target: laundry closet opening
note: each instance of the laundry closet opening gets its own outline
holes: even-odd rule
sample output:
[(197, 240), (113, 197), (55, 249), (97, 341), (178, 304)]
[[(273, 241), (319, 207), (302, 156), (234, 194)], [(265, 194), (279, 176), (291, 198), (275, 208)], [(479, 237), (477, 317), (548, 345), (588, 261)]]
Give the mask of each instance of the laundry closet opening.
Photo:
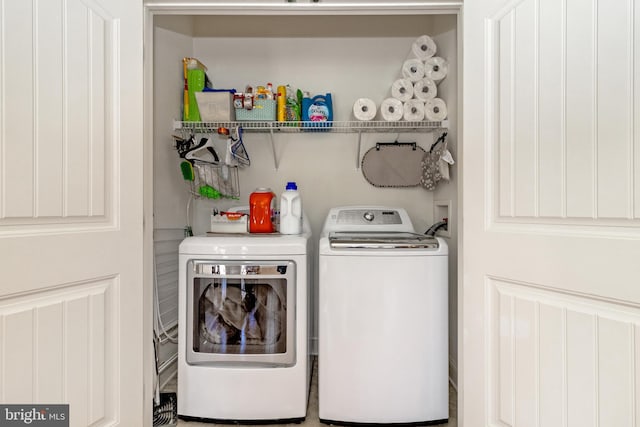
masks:
[[(267, 187), (279, 193), (289, 180), (297, 183), (312, 232), (312, 247), (317, 249), (318, 237), (329, 209), (335, 206), (358, 205), (398, 206), (407, 210), (417, 231), (424, 232), (433, 224), (446, 218), (449, 229), (438, 231), (449, 246), (449, 346), (450, 376), (455, 384), (457, 376), (457, 274), (458, 230), (457, 205), (460, 180), (458, 162), (450, 166), (450, 181), (441, 181), (432, 191), (418, 186), (396, 187), (374, 186), (364, 177), (361, 163), (365, 153), (380, 143), (413, 143), (427, 152), (445, 130), (449, 150), (456, 161), (459, 157), (459, 15), (385, 9), (384, 14), (373, 7), (342, 14), (304, 12), (276, 13), (216, 11), (215, 6), (209, 14), (153, 14), (153, 72), (149, 78), (153, 78), (153, 216), (157, 306), (160, 328), (172, 333), (177, 323), (177, 248), (188, 225), (196, 235), (209, 231), (212, 209), (225, 210), (238, 205), (248, 205), (249, 196), (256, 188)], [(448, 62), (448, 74), (437, 86), (438, 96), (447, 103), (446, 129), (379, 129), (363, 132), (343, 131), (337, 126), (325, 132), (297, 132), (244, 131), (243, 142), (251, 164), (238, 169), (238, 198), (192, 198), (180, 167), (175, 138), (185, 131), (176, 128), (183, 115), (183, 57), (196, 58), (208, 68), (206, 73), (214, 88), (244, 91), (248, 85), (288, 85), (314, 95), (331, 93), (332, 97), (333, 121), (354, 121), (353, 103), (360, 98), (370, 98), (379, 107), (384, 99), (391, 97), (391, 85), (401, 77), (403, 64), (411, 55), (412, 44), (422, 35), (429, 35), (437, 45), (437, 55)], [(167, 381), (176, 372), (171, 362), (176, 346), (170, 340), (165, 340), (160, 355), (167, 363), (160, 382)], [(311, 352), (317, 351), (317, 312), (311, 312)], [(316, 270), (310, 290), (313, 308), (318, 301)]]

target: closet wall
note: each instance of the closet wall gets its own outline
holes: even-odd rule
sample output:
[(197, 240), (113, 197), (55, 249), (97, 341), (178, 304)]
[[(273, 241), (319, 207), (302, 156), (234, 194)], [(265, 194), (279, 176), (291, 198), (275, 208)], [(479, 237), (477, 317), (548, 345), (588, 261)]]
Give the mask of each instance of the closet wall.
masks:
[(154, 175), (154, 283), (154, 328), (156, 336), (159, 379), (161, 387), (169, 381), (177, 371), (177, 344), (173, 338), (177, 337), (178, 287), (178, 244), (184, 236), (184, 228), (186, 224), (186, 206), (188, 199), (176, 161), (175, 151), (171, 147), (172, 124), (174, 119), (180, 117), (180, 102), (176, 93), (176, 79), (180, 79), (180, 72), (161, 64), (179, 64), (183, 57), (192, 51), (193, 39), (189, 32), (192, 27), (192, 19), (184, 17), (175, 17), (170, 22), (172, 30), (156, 28), (154, 32), (154, 59), (158, 66), (154, 67), (154, 149), (153, 153)]
[(459, 90), (458, 77), (459, 66), (458, 57), (451, 52), (458, 52), (461, 48), (461, 42), (458, 38), (456, 27), (451, 20), (432, 17), (432, 36), (440, 51), (445, 53), (449, 63), (449, 76), (441, 82), (438, 88), (439, 92), (446, 101), (449, 111), (448, 148), (456, 162), (450, 169), (451, 181), (438, 186), (434, 192), (434, 221), (439, 221), (446, 214), (450, 225), (447, 233), (443, 233), (446, 237), (449, 249), (449, 354), (450, 376), (457, 385), (458, 313), (458, 233), (459, 229), (458, 204), (458, 197), (461, 184), (460, 167), (461, 150), (459, 146), (458, 126), (462, 118), (457, 104), (462, 94)]
[[(216, 88), (234, 88), (242, 92), (247, 84), (288, 84), (314, 94), (332, 92), (334, 106), (334, 120), (352, 120), (352, 105), (360, 97), (372, 98), (377, 104), (390, 95), (391, 83), (400, 76), (402, 63), (410, 56), (411, 43), (423, 33), (436, 39), (440, 54), (450, 62), (450, 73), (438, 88), (449, 107), (449, 148), (456, 158), (457, 122), (457, 17), (452, 15), (349, 16), (156, 16), (154, 50), (154, 228), (180, 230), (189, 222), (197, 234), (207, 231), (211, 209), (248, 204), (249, 195), (256, 187), (269, 187), (279, 195), (287, 181), (296, 181), (302, 194), (304, 209), (312, 227), (315, 247), (329, 208), (342, 205), (376, 205), (399, 206), (407, 209), (418, 232), (423, 232), (434, 222), (441, 219), (434, 211), (434, 201), (445, 202), (451, 207), (450, 248), (450, 353), (452, 362), (457, 359), (456, 308), (457, 264), (455, 211), (457, 166), (452, 169), (452, 182), (441, 184), (434, 193), (420, 188), (377, 188), (366, 181), (359, 166), (363, 154), (377, 142), (416, 142), (427, 151), (440, 132), (414, 133), (362, 133), (362, 149), (358, 155), (356, 133), (317, 133), (283, 134), (275, 136), (275, 155), (279, 164), (276, 170), (269, 134), (245, 133), (244, 142), (251, 159), (251, 166), (240, 171), (240, 200), (216, 202), (197, 200), (190, 205), (187, 219), (188, 196), (178, 166), (178, 157), (173, 147), (173, 121), (179, 118), (182, 93), (182, 56), (195, 56), (208, 67), (208, 75)], [(313, 283), (313, 294), (317, 296), (317, 285)]]

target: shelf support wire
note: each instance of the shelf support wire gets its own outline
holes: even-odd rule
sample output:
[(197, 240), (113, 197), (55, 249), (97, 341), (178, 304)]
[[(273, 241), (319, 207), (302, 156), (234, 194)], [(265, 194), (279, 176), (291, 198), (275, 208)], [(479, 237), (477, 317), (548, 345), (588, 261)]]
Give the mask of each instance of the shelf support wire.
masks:
[(361, 144), (361, 140), (362, 130), (358, 131), (357, 153), (356, 162), (356, 170), (358, 170), (360, 166), (360, 162)]
[(277, 171), (279, 167), (275, 148), (274, 131), (274, 130), (273, 126), (270, 126), (270, 138), (272, 151), (274, 162), (275, 170)]

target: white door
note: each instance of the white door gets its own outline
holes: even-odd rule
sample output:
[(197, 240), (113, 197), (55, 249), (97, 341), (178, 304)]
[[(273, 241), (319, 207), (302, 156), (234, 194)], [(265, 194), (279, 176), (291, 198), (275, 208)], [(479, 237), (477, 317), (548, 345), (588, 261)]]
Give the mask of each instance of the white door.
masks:
[(463, 229), (462, 302), (460, 415), (465, 427), (482, 426), (601, 426), (640, 426), (640, 3), (632, 0), (601, 1), (595, 0), (475, 0), (464, 4), (464, 78)]
[(151, 400), (143, 403), (142, 192), (142, 3), (128, 0), (2, 0), (0, 8), (0, 404), (70, 404), (70, 426), (103, 425), (143, 426), (144, 409), (150, 412)]

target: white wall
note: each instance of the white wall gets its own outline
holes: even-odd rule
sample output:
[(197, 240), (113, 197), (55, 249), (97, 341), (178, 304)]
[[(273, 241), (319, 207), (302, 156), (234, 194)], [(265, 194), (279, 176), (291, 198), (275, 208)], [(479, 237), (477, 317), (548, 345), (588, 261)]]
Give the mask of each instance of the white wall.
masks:
[[(197, 18), (197, 36), (194, 41), (194, 55), (209, 67), (208, 75), (216, 87), (243, 90), (248, 83), (254, 86), (271, 82), (275, 85), (288, 84), (314, 94), (332, 92), (335, 120), (352, 120), (352, 105), (359, 97), (368, 97), (379, 103), (388, 96), (391, 84), (399, 77), (402, 64), (410, 52), (411, 43), (420, 35), (429, 32), (429, 19), (412, 16), (388, 17), (281, 17), (277, 24), (270, 18), (241, 17), (231, 24), (228, 17)], [(315, 236), (320, 233), (325, 216), (330, 207), (343, 204), (383, 204), (403, 206), (408, 209), (417, 229), (424, 230), (432, 221), (432, 194), (421, 188), (397, 189), (382, 189), (371, 186), (356, 167), (357, 134), (298, 134), (280, 135), (275, 139), (281, 166), (275, 171), (268, 135), (245, 134), (245, 142), (253, 164), (240, 175), (241, 202), (247, 204), (249, 195), (256, 187), (270, 186), (276, 193), (282, 192), (287, 180), (297, 180)], [(432, 140), (432, 134), (394, 134), (368, 134), (363, 136), (362, 154), (376, 142), (395, 141), (415, 141), (428, 149)], [(388, 34), (377, 34), (384, 28)]]
[[(154, 324), (159, 331), (158, 365), (160, 386), (164, 386), (177, 371), (177, 365), (174, 361), (177, 354), (177, 343), (161, 332), (165, 327), (169, 336), (177, 336), (177, 330), (175, 326), (178, 292), (177, 246), (186, 222), (186, 203), (188, 198), (176, 160), (176, 152), (172, 146), (172, 121), (181, 114), (182, 86), (181, 82), (182, 70), (180, 66), (182, 57), (191, 55), (193, 40), (191, 36), (156, 26), (154, 33), (155, 42), (153, 54), (156, 64), (178, 64), (171, 67), (155, 67), (154, 74), (154, 119), (154, 149), (153, 153), (154, 175), (154, 261), (157, 265), (154, 269), (154, 298), (158, 298), (158, 310), (154, 310)], [(162, 24), (184, 30), (192, 27), (191, 20), (187, 18), (168, 20), (160, 18)], [(161, 316), (159, 322), (156, 316)]]
[[(452, 112), (449, 117), (450, 124), (447, 137), (448, 147), (456, 162), (450, 169), (451, 180), (447, 183), (442, 181), (433, 194), (436, 205), (442, 202), (449, 204), (449, 225), (446, 240), (449, 246), (449, 335), (450, 375), (453, 382), (457, 385), (457, 359), (458, 355), (457, 334), (458, 327), (457, 316), (458, 284), (458, 208), (457, 204), (459, 183), (458, 174), (459, 169), (458, 130), (460, 119), (457, 114), (459, 97), (457, 49), (458, 40), (456, 34), (455, 21), (456, 17), (448, 16), (446, 20), (441, 17), (432, 17), (433, 32), (431, 34), (439, 49), (445, 56), (449, 63), (449, 73), (447, 78), (441, 82), (438, 88), (438, 96), (446, 100), (448, 109)], [(434, 221), (440, 221), (440, 217), (434, 215)]]
[[(182, 228), (187, 224), (186, 207), (188, 197), (179, 167), (178, 157), (173, 144), (173, 121), (181, 117), (181, 108), (183, 89), (183, 82), (182, 57), (192, 56), (193, 40), (191, 36), (156, 26), (155, 30), (154, 61), (156, 65), (153, 76), (154, 82), (154, 151), (153, 155), (154, 171), (154, 228)], [(191, 28), (186, 18), (176, 19), (168, 21), (175, 26), (179, 23), (184, 24), (178, 28)], [(167, 17), (159, 17), (164, 25)]]
[[(194, 17), (192, 54), (208, 67), (208, 75), (216, 88), (234, 88), (242, 92), (247, 84), (289, 84), (315, 94), (331, 92), (334, 100), (334, 120), (351, 120), (353, 102), (360, 97), (372, 98), (377, 104), (390, 95), (391, 84), (399, 77), (402, 64), (410, 55), (411, 43), (422, 34), (434, 34), (444, 57), (456, 63), (455, 17), (441, 15), (434, 18), (417, 16), (248, 17)], [(434, 139), (432, 133), (403, 134), (391, 133), (363, 134), (360, 158), (357, 154), (357, 134), (325, 133), (276, 135), (275, 142), (279, 168), (275, 170), (269, 134), (245, 133), (244, 141), (252, 162), (250, 167), (240, 171), (240, 201), (197, 201), (193, 207), (195, 232), (207, 231), (209, 210), (214, 207), (223, 208), (236, 204), (247, 205), (250, 193), (257, 187), (271, 187), (277, 194), (282, 191), (287, 181), (297, 181), (316, 242), (329, 207), (356, 204), (379, 204), (407, 208), (417, 232), (424, 232), (433, 222), (433, 193), (420, 188), (378, 188), (368, 184), (357, 165), (365, 152), (377, 142), (415, 142), (428, 151)], [(179, 118), (181, 58), (187, 54), (173, 53), (156, 57), (156, 79), (163, 73), (166, 84), (156, 86), (156, 110), (163, 110), (156, 114), (156, 145), (169, 157), (156, 160), (157, 171), (155, 197), (165, 199), (156, 203), (155, 223), (164, 226), (182, 226), (184, 222), (184, 195), (178, 193), (182, 184), (177, 154), (169, 152), (172, 119)], [(455, 106), (457, 80), (454, 72), (446, 79), (445, 100)], [(186, 50), (191, 35), (180, 29), (170, 50), (183, 42)], [(455, 180), (442, 197), (455, 199)], [(448, 118), (455, 124), (455, 107)], [(456, 328), (451, 328), (454, 344)]]

